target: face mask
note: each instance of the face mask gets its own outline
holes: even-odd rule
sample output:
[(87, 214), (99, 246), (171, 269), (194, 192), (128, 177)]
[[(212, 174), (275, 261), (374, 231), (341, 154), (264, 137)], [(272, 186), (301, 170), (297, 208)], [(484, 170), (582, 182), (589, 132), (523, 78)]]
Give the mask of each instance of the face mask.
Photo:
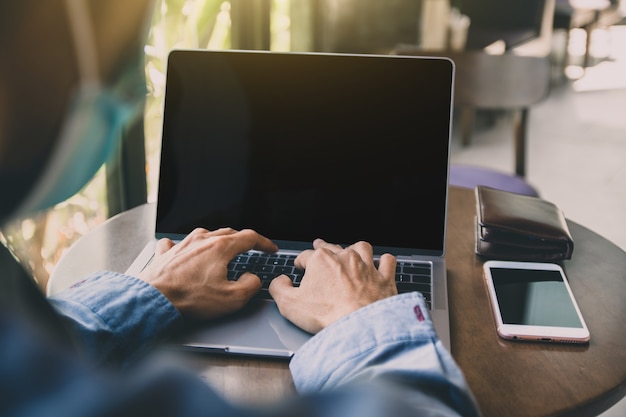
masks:
[(67, 199), (82, 189), (116, 149), (124, 129), (141, 115), (146, 91), (142, 56), (138, 53), (135, 62), (128, 66), (112, 87), (105, 88), (101, 83), (98, 74), (98, 67), (95, 43), (85, 0), (65, 0), (74, 40), (81, 82), (72, 99), (55, 149), (48, 164), (35, 187), (17, 212), (17, 216), (30, 214), (53, 206)]

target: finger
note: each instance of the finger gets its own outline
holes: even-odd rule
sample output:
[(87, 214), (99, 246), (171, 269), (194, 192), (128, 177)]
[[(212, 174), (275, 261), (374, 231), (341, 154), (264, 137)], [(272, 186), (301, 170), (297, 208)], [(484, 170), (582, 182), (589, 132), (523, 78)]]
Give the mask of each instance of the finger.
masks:
[(302, 269), (306, 269), (306, 266), (310, 257), (314, 252), (314, 250), (313, 250), (307, 249), (309, 250), (304, 250), (298, 254), (298, 255), (294, 260), (294, 264), (297, 268)]
[(335, 244), (329, 243), (320, 238), (314, 240), (313, 245), (314, 249), (326, 249), (330, 250), (335, 253), (339, 252), (343, 250), (343, 247), (337, 244)]
[(251, 298), (261, 289), (262, 285), (260, 278), (254, 274), (248, 272), (243, 274), (235, 281), (231, 281), (234, 287), (236, 287), (238, 292), (241, 294), (243, 303), (247, 302)]
[(196, 236), (202, 236), (207, 234), (210, 231), (204, 228), (195, 228), (185, 237), (188, 238), (192, 238)]
[(231, 235), (239, 232), (237, 230), (232, 228), (226, 227), (227, 228), (222, 228), (212, 231), (210, 231), (206, 230), (206, 233), (210, 236), (218, 236)]
[(231, 258), (239, 254), (253, 249), (271, 253), (278, 251), (278, 246), (268, 238), (250, 229), (245, 229), (231, 235), (230, 244), (225, 249)]
[(194, 242), (201, 241), (205, 240), (209, 231), (203, 228), (195, 228), (189, 233), (180, 241), (178, 245), (181, 250), (187, 246), (195, 244)]
[(291, 280), (286, 275), (281, 275), (273, 280), (270, 285), (269, 290), (270, 294), (275, 301), (281, 315), (291, 322), (305, 331), (314, 334), (321, 330), (323, 326), (316, 322), (317, 315), (311, 315), (303, 305), (297, 298), (299, 289), (294, 287)]
[(267, 238), (250, 229), (239, 231), (228, 228), (224, 228), (212, 232), (206, 231), (200, 238), (197, 234), (195, 239), (207, 244), (217, 250), (226, 261), (230, 260), (241, 253), (254, 249), (261, 250), (265, 252), (273, 253), (278, 250), (277, 245)]
[(373, 247), (368, 242), (361, 241), (352, 245), (347, 248), (353, 250), (359, 254), (363, 261), (372, 265), (374, 261), (373, 256)]
[(309, 259), (313, 256), (316, 251), (323, 250), (327, 250), (333, 253), (338, 253), (344, 249), (340, 245), (332, 244), (327, 242), (322, 239), (318, 238), (313, 241), (314, 250), (305, 250), (300, 253), (296, 258), (294, 262), (297, 267), (301, 269), (306, 269)]
[(212, 237), (229, 235), (233, 234), (237, 232), (237, 230), (230, 228), (221, 228), (213, 231), (203, 228), (195, 228), (185, 237), (184, 241), (189, 241), (206, 239)]
[(291, 293), (289, 292), (294, 290), (293, 284), (291, 279), (285, 275), (280, 275), (272, 280), (269, 286), (269, 292), (273, 299), (278, 303), (280, 308), (280, 304), (285, 304), (284, 301), (288, 296)]
[(315, 250), (323, 249), (328, 250), (333, 253), (338, 253), (344, 250), (344, 248), (337, 244), (332, 244), (327, 242), (320, 238), (318, 238), (313, 241), (313, 246), (314, 250), (304, 250), (298, 255), (294, 261), (297, 267), (301, 269), (305, 269), (307, 263), (310, 257), (314, 254)]
[(158, 240), (155, 247), (155, 251), (156, 255), (161, 255), (168, 251), (173, 247), (175, 246), (175, 244), (171, 239), (167, 238), (163, 238)]
[(381, 275), (387, 279), (395, 279), (395, 274), (397, 262), (396, 258), (392, 255), (387, 253), (380, 256), (378, 270)]

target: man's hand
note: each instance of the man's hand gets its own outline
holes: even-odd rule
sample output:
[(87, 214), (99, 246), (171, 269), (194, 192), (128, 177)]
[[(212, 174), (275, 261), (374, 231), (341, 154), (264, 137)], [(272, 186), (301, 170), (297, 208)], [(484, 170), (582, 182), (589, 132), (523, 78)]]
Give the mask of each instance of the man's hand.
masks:
[(282, 315), (301, 328), (311, 333), (316, 333), (340, 318), (362, 307), (377, 301), (397, 294), (395, 279), (396, 258), (388, 253), (380, 257), (378, 270), (374, 265), (372, 246), (365, 242), (359, 242), (344, 249), (318, 239), (313, 242), (314, 250), (303, 251), (296, 259), (296, 266), (306, 270), (299, 288), (294, 288), (286, 275), (275, 278), (270, 285), (269, 291), (276, 302)]
[(149, 266), (138, 277), (151, 284), (164, 294), (184, 316), (197, 319), (210, 319), (234, 312), (242, 308), (261, 287), (261, 281), (257, 276), (250, 273), (243, 274), (237, 281), (228, 281), (227, 276), (227, 263), (239, 254), (252, 249), (273, 253), (279, 248), (268, 239), (251, 230), (220, 229), (215, 231), (209, 231), (205, 229), (196, 229), (177, 245), (168, 239), (162, 239), (157, 242), (155, 257)]

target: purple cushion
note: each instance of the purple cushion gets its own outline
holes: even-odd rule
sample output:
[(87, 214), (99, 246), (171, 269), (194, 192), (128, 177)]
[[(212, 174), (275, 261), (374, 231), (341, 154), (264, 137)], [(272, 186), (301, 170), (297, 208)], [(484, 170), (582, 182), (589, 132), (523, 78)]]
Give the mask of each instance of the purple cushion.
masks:
[(536, 189), (527, 183), (523, 178), (513, 174), (509, 174), (497, 171), (492, 169), (474, 166), (458, 164), (451, 164), (450, 169), (450, 177), (449, 181), (450, 185), (456, 186), (464, 188), (473, 189), (478, 185), (483, 185), (497, 189), (526, 195), (538, 197), (539, 195)]

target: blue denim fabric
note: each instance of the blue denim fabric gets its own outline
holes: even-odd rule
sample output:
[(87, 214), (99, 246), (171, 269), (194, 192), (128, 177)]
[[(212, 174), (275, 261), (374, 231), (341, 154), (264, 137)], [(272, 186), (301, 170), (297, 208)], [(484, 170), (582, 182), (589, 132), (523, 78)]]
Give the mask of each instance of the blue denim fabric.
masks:
[[(291, 361), (290, 368), (297, 390), (301, 393), (331, 390), (349, 382), (366, 381), (384, 381), (391, 383), (398, 381), (424, 391), (420, 393), (420, 407), (451, 408), (464, 415), (478, 415), (473, 399), (460, 370), (437, 336), (427, 312), (423, 297), (418, 293), (409, 293), (382, 300), (362, 308), (327, 327), (300, 348)], [(433, 392), (437, 395), (421, 395)]]
[(165, 296), (149, 284), (134, 277), (112, 272), (102, 272), (76, 284), (71, 288), (48, 299), (70, 327), (77, 339), (77, 346), (82, 354), (92, 363), (98, 364), (107, 363), (119, 363), (123, 365), (133, 360), (155, 342), (169, 335), (182, 324), (183, 320), (181, 315)]
[[(302, 397), (275, 407), (256, 410), (251, 415), (354, 416), (455, 415), (478, 416), (479, 412), (460, 370), (435, 333), (421, 294), (411, 293), (389, 298), (367, 306), (343, 318), (317, 334), (296, 353), (290, 365), (296, 387)], [(92, 358), (106, 363), (111, 355), (122, 361), (133, 356), (139, 347), (148, 346), (161, 336), (172, 332), (182, 321), (181, 316), (165, 297), (150, 285), (135, 278), (105, 271), (52, 298), (53, 305), (73, 326), (81, 342)], [(123, 415), (136, 409), (139, 399), (132, 394), (135, 388), (148, 401), (157, 395), (166, 405), (154, 411), (159, 415), (201, 415), (220, 408), (224, 415), (249, 415), (250, 410), (232, 408), (208, 390), (201, 396), (195, 376), (169, 372), (152, 372), (148, 381), (125, 390), (129, 408), (117, 403), (117, 415)], [(110, 393), (104, 388), (100, 394), (106, 397)]]

